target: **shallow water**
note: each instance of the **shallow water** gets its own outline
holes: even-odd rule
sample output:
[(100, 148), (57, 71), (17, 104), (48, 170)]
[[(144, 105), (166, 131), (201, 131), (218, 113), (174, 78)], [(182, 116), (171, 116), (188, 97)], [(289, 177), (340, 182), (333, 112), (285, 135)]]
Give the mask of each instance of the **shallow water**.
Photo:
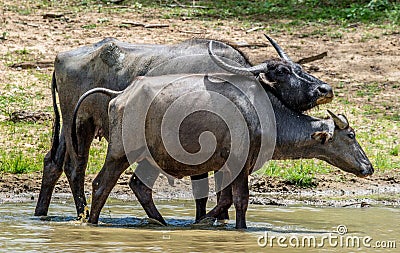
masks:
[[(118, 200), (110, 200), (103, 209), (100, 225), (96, 226), (76, 222), (73, 202), (69, 201), (52, 202), (49, 215), (45, 220), (32, 216), (36, 202), (14, 203), (0, 203), (0, 252), (155, 252), (297, 252), (301, 249), (310, 252), (360, 252), (371, 251), (373, 247), (375, 252), (399, 252), (400, 244), (400, 209), (383, 207), (357, 208), (324, 208), (296, 206), (292, 207), (283, 207), (250, 205), (247, 217), (249, 229), (242, 231), (234, 230), (234, 219), (226, 225), (213, 225), (193, 226), (194, 208), (192, 201), (158, 201), (157, 205), (170, 226), (165, 227), (149, 224), (145, 214), (137, 202), (125, 202)], [(337, 232), (338, 225), (345, 225), (348, 233)], [(234, 218), (234, 211), (229, 214)], [(375, 247), (379, 241), (380, 248)]]

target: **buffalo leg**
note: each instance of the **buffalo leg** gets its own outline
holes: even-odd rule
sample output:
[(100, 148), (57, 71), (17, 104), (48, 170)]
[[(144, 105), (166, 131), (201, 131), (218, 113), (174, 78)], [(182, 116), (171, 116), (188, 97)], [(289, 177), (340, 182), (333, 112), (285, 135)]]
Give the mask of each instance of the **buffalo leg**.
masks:
[[(222, 189), (221, 189), (223, 181), (223, 173), (215, 173), (215, 177), (214, 178), (216, 190), (217, 199), (217, 203), (220, 201), (221, 197), (221, 193)], [(227, 208), (225, 208), (215, 217), (219, 220), (229, 220), (229, 215), (228, 211), (230, 206)], [(227, 196), (226, 194), (223, 196)], [(226, 202), (225, 199), (224, 202)], [(231, 202), (230, 202), (231, 204), (233, 203)]]
[(208, 178), (208, 173), (204, 173), (204, 174), (193, 176), (191, 176), (192, 190), (196, 205), (196, 219), (195, 217), (196, 222), (200, 221), (200, 218), (206, 215), (206, 206), (208, 198), (209, 187)]
[(211, 210), (204, 216), (200, 218), (200, 220), (211, 217), (211, 218), (215, 218), (219, 217), (220, 214), (227, 211), (231, 206), (233, 202), (232, 201), (232, 190), (231, 185), (229, 185), (220, 191), (220, 198), (215, 207)]
[[(63, 171), (63, 167), (64, 159), (66, 151), (64, 135), (62, 134), (60, 139), (60, 143), (54, 156), (52, 156), (51, 151), (47, 153), (44, 159), (44, 167), (43, 171), (41, 187), (38, 199), (36, 206), (34, 216), (47, 216), (52, 194), (55, 186)], [(52, 157), (56, 158), (53, 161)]]
[(247, 228), (246, 223), (246, 213), (248, 205), (249, 198), (248, 177), (248, 173), (244, 168), (235, 179), (232, 184), (233, 200), (235, 206), (236, 214), (236, 228), (239, 229), (243, 229)]
[[(193, 193), (195, 198), (196, 206), (196, 222), (198, 222), (205, 217), (206, 213), (206, 206), (208, 198), (209, 197), (199, 198), (196, 197), (196, 192), (203, 191), (209, 191), (208, 181), (204, 179), (209, 177), (207, 173), (200, 175), (191, 177), (192, 181), (192, 185)], [(222, 209), (220, 208), (212, 212), (211, 215), (214, 215), (216, 219), (221, 220), (229, 220), (228, 210), (232, 203), (232, 201), (223, 200), (224, 204)], [(215, 179), (215, 183), (217, 194), (217, 204), (221, 198), (221, 193), (222, 189), (221, 189), (223, 177), (222, 179), (222, 173), (216, 173), (214, 179)], [(201, 180), (196, 183), (193, 182), (193, 180)], [(226, 193), (225, 196), (227, 196), (226, 194), (230, 195), (232, 194)]]
[(116, 184), (121, 174), (129, 167), (129, 163), (125, 155), (124, 156), (117, 158), (110, 156), (107, 153), (107, 158), (103, 167), (92, 183), (93, 192), (92, 195), (92, 202), (90, 215), (89, 222), (97, 225), (99, 219), (100, 213), (111, 191)]
[(75, 204), (78, 217), (78, 218), (83, 215), (86, 217), (87, 213), (85, 213), (85, 208), (87, 204), (86, 199), (84, 192), (84, 186), (85, 170), (80, 168), (76, 168), (73, 164), (74, 164), (74, 162), (71, 158), (71, 156), (68, 152), (66, 155), (66, 160), (64, 166), (64, 171), (66, 175), (71, 189)]
[(70, 154), (68, 151), (66, 161), (64, 167), (64, 171), (66, 175), (70, 185), (74, 200), (77, 212), (78, 217), (88, 217), (88, 214), (85, 208), (87, 204), (85, 195), (84, 191), (85, 173), (89, 155), (89, 149), (94, 137), (94, 126), (89, 122), (80, 125), (77, 133), (79, 146), (78, 147), (78, 155)]
[[(149, 218), (155, 219), (165, 225), (167, 224), (164, 219), (157, 209), (154, 203), (152, 193), (152, 188), (157, 178), (160, 173), (158, 169), (153, 166), (146, 160), (139, 163), (135, 171), (130, 180), (129, 185), (133, 191), (139, 202), (142, 206)], [(145, 180), (145, 184), (143, 181), (141, 180)]]

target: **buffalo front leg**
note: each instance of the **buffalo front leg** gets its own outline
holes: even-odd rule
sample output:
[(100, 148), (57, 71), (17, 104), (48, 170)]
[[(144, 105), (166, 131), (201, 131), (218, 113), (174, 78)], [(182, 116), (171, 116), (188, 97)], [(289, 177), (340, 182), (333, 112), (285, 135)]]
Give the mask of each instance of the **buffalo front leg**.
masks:
[(130, 180), (129, 185), (132, 190), (137, 198), (139, 202), (145, 211), (149, 218), (154, 219), (165, 225), (167, 225), (164, 219), (156, 207), (153, 200), (152, 193), (152, 188), (157, 178), (160, 173), (159, 169), (151, 165), (147, 160), (142, 160), (138, 165), (135, 171)]
[(47, 153), (44, 159), (44, 167), (43, 171), (41, 187), (38, 199), (36, 206), (34, 216), (47, 216), (52, 194), (55, 186), (63, 171), (63, 168), (62, 170), (66, 150), (65, 145), (65, 141), (62, 134), (60, 141), (60, 143), (58, 147), (55, 155), (51, 153), (51, 151)]
[(100, 213), (110, 193), (123, 171), (124, 171), (129, 167), (129, 163), (125, 155), (118, 158), (114, 158), (107, 155), (105, 163), (103, 167), (92, 183), (93, 192), (92, 193), (92, 202), (90, 215), (89, 222), (94, 224), (98, 223)]
[(209, 186), (208, 177), (208, 173), (206, 173), (199, 175), (191, 176), (192, 190), (196, 205), (196, 217), (194, 221), (199, 222), (201, 218), (202, 217), (206, 215), (206, 205), (208, 200)]

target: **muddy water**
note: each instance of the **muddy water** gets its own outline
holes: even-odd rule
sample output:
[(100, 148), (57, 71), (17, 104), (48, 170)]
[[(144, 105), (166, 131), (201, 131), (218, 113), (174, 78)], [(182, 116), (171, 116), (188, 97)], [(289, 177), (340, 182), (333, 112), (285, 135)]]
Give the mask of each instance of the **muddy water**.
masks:
[[(143, 211), (136, 202), (125, 202), (111, 199), (106, 205), (101, 216), (101, 225), (95, 226), (76, 222), (72, 201), (53, 202), (49, 214), (54, 215), (43, 219), (33, 217), (35, 202), (0, 204), (0, 252), (169, 252), (298, 252), (300, 247), (308, 252), (364, 252), (373, 248), (375, 252), (399, 252), (400, 244), (400, 209), (383, 207), (355, 208), (323, 208), (294, 206), (290, 207), (259, 206), (251, 205), (247, 215), (249, 229), (242, 231), (234, 230), (234, 220), (225, 225), (218, 224), (198, 226), (193, 226), (194, 206), (192, 201), (158, 201), (157, 205), (169, 224), (166, 228), (150, 224)], [(338, 225), (346, 225), (347, 231), (344, 226), (337, 231)], [(234, 217), (233, 211), (230, 217)]]

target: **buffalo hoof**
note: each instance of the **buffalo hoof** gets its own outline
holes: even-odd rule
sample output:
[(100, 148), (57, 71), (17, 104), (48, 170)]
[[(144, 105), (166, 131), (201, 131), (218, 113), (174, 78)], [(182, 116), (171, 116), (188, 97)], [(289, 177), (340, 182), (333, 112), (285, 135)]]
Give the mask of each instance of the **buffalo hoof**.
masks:
[(42, 215), (44, 216), (39, 216), (39, 219), (42, 221), (51, 221), (53, 217), (52, 216)]
[(83, 223), (87, 223), (89, 219), (90, 215), (89, 214), (89, 208), (90, 207), (86, 206), (84, 207), (84, 211), (78, 215), (78, 216), (77, 220), (83, 222)]
[(194, 224), (191, 225), (196, 226), (213, 226), (215, 222), (215, 218), (211, 217), (207, 217), (202, 219), (201, 218), (198, 222), (197, 220)]
[(223, 225), (224, 225), (228, 224), (229, 220), (230, 219), (219, 219), (217, 220), (218, 224)]
[(167, 226), (167, 225), (155, 219), (151, 218), (146, 218), (147, 224), (152, 225), (161, 226), (165, 226), (163, 227)]

